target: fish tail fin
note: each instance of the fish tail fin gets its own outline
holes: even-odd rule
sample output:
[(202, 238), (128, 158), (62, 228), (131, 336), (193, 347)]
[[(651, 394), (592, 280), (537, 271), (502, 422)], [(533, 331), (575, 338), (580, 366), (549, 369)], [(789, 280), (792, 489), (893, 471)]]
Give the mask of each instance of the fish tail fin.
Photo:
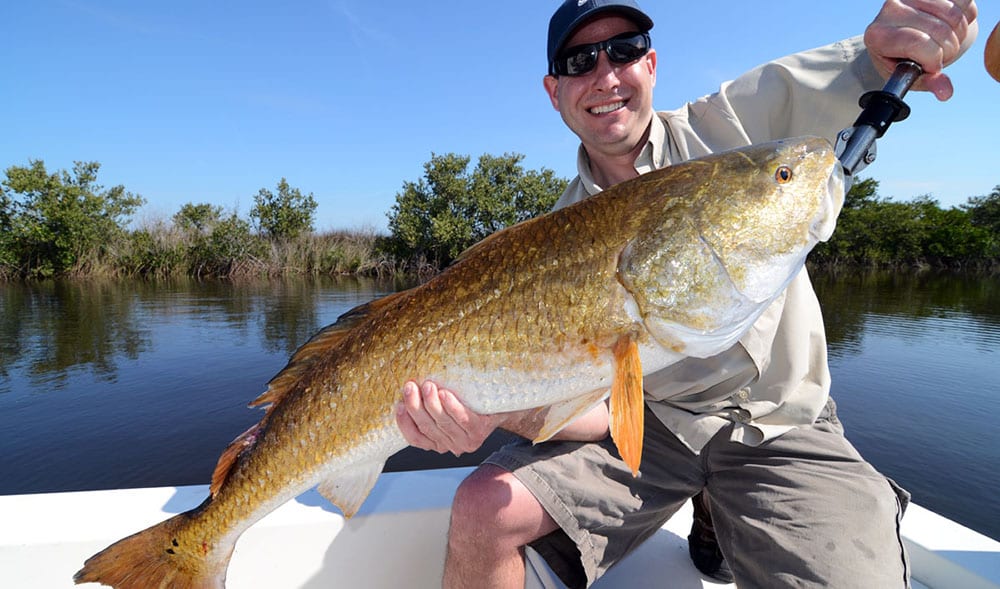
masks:
[(224, 589), (225, 578), (232, 547), (227, 550), (211, 549), (205, 544), (195, 546), (189, 541), (180, 541), (177, 533), (186, 526), (190, 518), (188, 514), (180, 514), (112, 544), (86, 561), (82, 569), (74, 575), (74, 583), (96, 582), (119, 589), (146, 589), (154, 587), (169, 587), (173, 589)]

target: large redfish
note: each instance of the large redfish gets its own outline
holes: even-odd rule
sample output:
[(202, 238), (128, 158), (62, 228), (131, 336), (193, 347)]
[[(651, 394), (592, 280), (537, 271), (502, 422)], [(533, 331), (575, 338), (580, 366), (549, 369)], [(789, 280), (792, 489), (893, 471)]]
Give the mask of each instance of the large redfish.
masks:
[(430, 379), (457, 392), (466, 404), (484, 414), (546, 407), (541, 442), (610, 394), (611, 432), (623, 458), (636, 473), (640, 463), (643, 422), (643, 376), (687, 356), (708, 357), (733, 345), (798, 272), (812, 246), (831, 235), (843, 198), (842, 170), (828, 142), (817, 138), (800, 138), (736, 150), (665, 168), (616, 186), (582, 202), (498, 232), (466, 251), (454, 264), (426, 284), (354, 308), (302, 346), (253, 405), (269, 405), (262, 419), (224, 451), (212, 479), (209, 496), (200, 506), (115, 543), (88, 560), (74, 578), (125, 588), (223, 588), (229, 559), (240, 534), (274, 508), (314, 486), (349, 517), (357, 511), (379, 475), (387, 457), (406, 446), (393, 417), (405, 381)]

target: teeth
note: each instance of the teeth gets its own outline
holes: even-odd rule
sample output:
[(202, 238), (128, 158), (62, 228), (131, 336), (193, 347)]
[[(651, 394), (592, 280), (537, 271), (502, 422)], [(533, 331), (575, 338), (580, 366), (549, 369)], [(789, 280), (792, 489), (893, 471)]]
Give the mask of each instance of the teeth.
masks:
[(625, 102), (620, 101), (610, 104), (591, 108), (590, 111), (593, 114), (603, 114), (608, 113), (623, 107)]

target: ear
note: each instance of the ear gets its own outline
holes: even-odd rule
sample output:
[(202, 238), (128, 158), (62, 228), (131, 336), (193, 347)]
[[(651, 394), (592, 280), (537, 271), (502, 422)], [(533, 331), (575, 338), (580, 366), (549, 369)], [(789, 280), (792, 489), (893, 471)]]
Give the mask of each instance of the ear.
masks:
[(543, 79), (543, 84), (547, 94), (553, 107), (557, 111), (559, 111), (558, 98), (558, 84), (559, 82), (558, 77), (551, 75), (546, 75)]
[(651, 48), (646, 56), (646, 60), (647, 66), (651, 80), (651, 87), (655, 87), (656, 81), (656, 66), (657, 58), (655, 49)]

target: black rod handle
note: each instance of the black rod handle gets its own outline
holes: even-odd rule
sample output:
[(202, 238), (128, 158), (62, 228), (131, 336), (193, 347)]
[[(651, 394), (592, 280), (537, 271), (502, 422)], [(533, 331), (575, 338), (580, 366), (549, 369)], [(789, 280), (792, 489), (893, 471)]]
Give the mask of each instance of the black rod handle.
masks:
[(867, 165), (873, 157), (869, 153), (876, 139), (882, 136), (892, 123), (906, 118), (911, 111), (902, 99), (922, 73), (922, 68), (916, 63), (910, 60), (903, 60), (898, 63), (893, 73), (882, 90), (868, 92), (860, 98), (859, 103), (863, 110), (854, 124), (853, 128), (845, 131), (849, 136), (845, 147), (840, 156), (841, 162), (846, 172), (850, 175)]

